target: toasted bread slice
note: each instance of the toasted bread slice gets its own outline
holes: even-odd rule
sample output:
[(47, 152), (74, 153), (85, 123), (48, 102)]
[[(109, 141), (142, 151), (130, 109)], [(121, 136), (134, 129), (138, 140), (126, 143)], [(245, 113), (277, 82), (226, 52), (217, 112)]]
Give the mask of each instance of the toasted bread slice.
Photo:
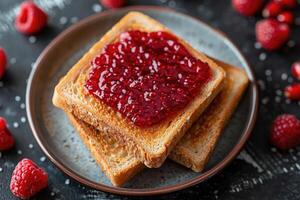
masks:
[(197, 172), (201, 172), (204, 168), (210, 157), (225, 126), (229, 120), (237, 105), (242, 95), (248, 84), (248, 78), (244, 71), (238, 68), (230, 66), (230, 65), (219, 61), (215, 61), (226, 70), (227, 76), (225, 80), (225, 85), (222, 91), (200, 117), (187, 132), (184, 136), (178, 143), (169, 155), (169, 158)]
[(70, 113), (67, 113), (68, 117), (70, 121), (73, 125), (77, 131), (80, 137), (86, 146), (89, 150), (96, 161), (106, 175), (115, 186), (121, 186), (128, 180), (132, 177), (142, 169), (144, 168), (144, 165), (131, 154), (126, 151), (125, 144), (115, 140), (115, 139), (110, 137), (108, 133), (103, 132), (99, 133), (99, 131), (81, 120), (80, 120)]
[(133, 153), (139, 160), (149, 167), (157, 167), (161, 166), (171, 150), (192, 124), (200, 115), (212, 101), (222, 88), (225, 72), (214, 62), (203, 54), (194, 49), (184, 41), (180, 39), (179, 40), (188, 50), (193, 56), (205, 62), (210, 66), (212, 74), (211, 80), (201, 88), (201, 92), (182, 110), (173, 117), (153, 126), (142, 128), (135, 125), (105, 104), (88, 93), (84, 87), (86, 81), (90, 70), (90, 63), (92, 59), (102, 52), (106, 45), (111, 43), (117, 39), (119, 35), (125, 31), (131, 30), (152, 31), (166, 31), (171, 33), (171, 31), (161, 24), (153, 19), (141, 13), (135, 12), (131, 12), (124, 17), (109, 31), (79, 60), (59, 83), (55, 89), (53, 100), (54, 105), (68, 112), (70, 112), (80, 119), (101, 131), (108, 129), (119, 140), (126, 142), (128, 151)]
[[(193, 125), (181, 140), (170, 153), (169, 157), (175, 161), (197, 172), (201, 172), (208, 161), (213, 151), (222, 130), (230, 118), (236, 107), (248, 83), (248, 79), (244, 71), (221, 62), (217, 63), (224, 68), (227, 73), (224, 89), (222, 91), (204, 113)], [(110, 138), (108, 139), (102, 134), (109, 134), (109, 133), (99, 132), (94, 128), (88, 125), (80, 120), (75, 118), (72, 114), (68, 114), (69, 118), (93, 156), (114, 185), (120, 186), (124, 183), (136, 173), (140, 171), (144, 166), (141, 162), (136, 159), (133, 155), (127, 152), (124, 146), (120, 145), (120, 142)]]

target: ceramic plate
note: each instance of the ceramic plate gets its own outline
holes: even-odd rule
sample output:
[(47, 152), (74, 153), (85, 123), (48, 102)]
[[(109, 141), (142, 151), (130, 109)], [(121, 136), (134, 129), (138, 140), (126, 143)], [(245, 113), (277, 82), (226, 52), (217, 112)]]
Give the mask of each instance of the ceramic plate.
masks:
[[(186, 15), (165, 8), (153, 7), (129, 7), (124, 9), (104, 12), (87, 18), (69, 28), (57, 37), (44, 51), (38, 59), (30, 77), (27, 92), (27, 110), (29, 122), (35, 137), (43, 151), (55, 165), (67, 174), (81, 183), (102, 191), (126, 195), (149, 195), (160, 194), (178, 190), (188, 187), (203, 181), (214, 175), (227, 165), (239, 152), (249, 136), (255, 120), (257, 105), (257, 90), (253, 73), (241, 53), (225, 35), (196, 19)], [(251, 82), (233, 117), (224, 131), (212, 156), (203, 173), (196, 173), (182, 166), (171, 161), (167, 161), (160, 169), (146, 169), (135, 177), (122, 188), (114, 187), (101, 171), (85, 147), (62, 111), (54, 107), (51, 100), (55, 86), (59, 80), (81, 57), (91, 46), (95, 42), (101, 38), (118, 20), (131, 10), (139, 11), (151, 16), (167, 26), (178, 35), (188, 41), (195, 48), (215, 58), (235, 65), (245, 69)]]

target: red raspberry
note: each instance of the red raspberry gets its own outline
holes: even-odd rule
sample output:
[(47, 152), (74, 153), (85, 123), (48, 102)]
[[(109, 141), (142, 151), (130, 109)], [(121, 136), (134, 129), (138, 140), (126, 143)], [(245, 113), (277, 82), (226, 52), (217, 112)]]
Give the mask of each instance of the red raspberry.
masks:
[(297, 7), (297, 1), (295, 0), (275, 0), (280, 3), (284, 6), (284, 7), (292, 9)]
[(23, 159), (18, 163), (13, 172), (10, 184), (10, 189), (13, 194), (18, 197), (22, 199), (27, 199), (39, 192), (41, 190), (48, 186), (48, 176), (46, 172), (42, 169), (37, 166), (34, 162), (28, 159)]
[(291, 85), (286, 87), (284, 91), (285, 96), (290, 99), (293, 100), (300, 100), (300, 83), (295, 83)]
[(288, 39), (290, 34), (290, 29), (288, 25), (283, 23), (281, 23), (274, 19), (267, 19), (257, 22), (256, 27), (256, 38), (257, 40), (262, 46), (263, 47), (268, 50), (274, 50), (278, 49), (284, 45)]
[(4, 118), (0, 117), (0, 151), (8, 150), (12, 148), (13, 147), (15, 143), (14, 139), (12, 135), (8, 129), (6, 125), (6, 122)]
[(262, 0), (232, 0), (232, 5), (235, 10), (241, 14), (245, 16), (252, 16), (256, 14), (261, 7), (262, 5)]
[(272, 17), (276, 17), (283, 9), (283, 8), (282, 4), (275, 1), (270, 1), (265, 7), (262, 12), (263, 17), (267, 18)]
[(296, 146), (300, 143), (300, 121), (293, 115), (288, 114), (284, 114), (279, 116), (274, 120), (274, 121), (271, 128), (270, 139), (271, 144), (272, 144), (278, 148), (284, 150), (295, 147)]
[(101, 0), (101, 4), (107, 8), (114, 9), (122, 7), (125, 3), (125, 0)]
[(285, 11), (281, 13), (277, 16), (277, 20), (280, 22), (285, 23), (291, 25), (293, 24), (294, 20), (294, 15), (289, 11)]
[(31, 35), (29, 34), (34, 34), (40, 32), (47, 24), (47, 20), (48, 18), (46, 13), (31, 1), (26, 1), (21, 4), (19, 13), (18, 14), (15, 21), (15, 26), (18, 31), (24, 34)]
[(0, 79), (2, 78), (5, 72), (6, 68), (7, 61), (7, 57), (5, 52), (3, 48), (0, 47)]
[(298, 62), (295, 62), (292, 66), (291, 70), (292, 74), (296, 79), (300, 80), (300, 61), (296, 61)]

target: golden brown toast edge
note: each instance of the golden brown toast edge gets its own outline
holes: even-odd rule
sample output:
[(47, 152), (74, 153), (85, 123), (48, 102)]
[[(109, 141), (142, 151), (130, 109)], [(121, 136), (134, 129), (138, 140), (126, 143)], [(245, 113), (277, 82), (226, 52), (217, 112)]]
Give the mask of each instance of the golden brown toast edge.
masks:
[[(93, 119), (90, 117), (95, 114), (93, 109), (86, 112), (82, 111), (88, 107), (81, 108), (75, 104), (70, 104), (63, 93), (62, 89), (68, 82), (70, 78), (76, 80), (76, 79), (82, 71), (82, 66), (86, 65), (86, 60), (91, 60), (95, 55), (99, 54), (104, 44), (111, 43), (114, 39), (110, 34), (119, 34), (119, 32), (124, 32), (130, 23), (136, 24), (137, 22), (147, 24), (151, 29), (158, 30), (162, 30), (170, 32), (170, 30), (149, 17), (137, 12), (131, 12), (123, 18), (106, 34), (104, 35), (102, 39), (93, 46), (88, 53), (84, 55), (82, 59), (76, 64), (60, 82), (56, 87), (53, 99), (54, 104), (68, 112), (72, 112), (87, 123), (91, 124), (101, 130), (102, 126), (107, 126), (111, 127), (121, 140), (128, 143), (128, 150), (134, 153), (138, 159), (144, 162), (149, 167), (159, 167), (163, 162), (171, 150), (191, 125), (205, 109), (210, 103), (221, 89), (222, 87), (222, 81), (225, 75), (223, 70), (211, 60), (201, 53), (192, 48), (192, 47), (182, 40), (181, 41), (192, 54), (198, 58), (206, 62), (214, 69), (213, 73), (218, 73), (219, 77), (215, 82), (214, 87), (210, 90), (210, 94), (202, 101), (200, 106), (196, 107), (194, 106), (188, 114), (184, 113), (180, 115), (190, 115), (187, 117), (178, 117), (173, 121), (176, 121), (175, 126), (168, 126), (170, 122), (154, 127), (154, 129), (141, 130), (148, 133), (143, 137), (148, 137), (147, 140), (152, 141), (152, 136), (147, 135), (156, 135), (154, 133), (164, 128), (164, 133), (171, 131), (167, 138), (163, 138), (167, 141), (161, 146), (159, 151), (152, 153), (150, 152), (138, 143), (135, 139), (138, 134), (134, 134), (130, 137), (122, 133), (122, 130), (127, 129), (131, 132), (135, 132), (137, 127), (127, 123), (123, 127), (113, 124), (115, 120), (119, 124), (120, 119), (113, 120), (112, 118), (102, 121), (97, 118)], [(109, 124), (104, 122), (109, 120)], [(119, 115), (115, 114), (114, 117)], [(142, 131), (137, 131), (138, 133)]]
[[(169, 156), (169, 158), (191, 169), (196, 172), (201, 172), (210, 158), (212, 154), (224, 127), (225, 127), (237, 106), (244, 92), (248, 85), (249, 80), (245, 72), (242, 70), (220, 61), (214, 60), (221, 66), (224, 68), (228, 75), (225, 81), (225, 85), (223, 90), (216, 98), (198, 120), (197, 120), (172, 151)], [(201, 150), (196, 147), (202, 146)], [(233, 89), (235, 91), (231, 93)], [(234, 82), (236, 82), (237, 86)]]
[[(224, 66), (224, 68), (228, 74), (227, 78), (231, 77), (230, 73), (237, 73), (245, 80), (239, 83), (239, 91), (234, 93), (235, 98), (231, 99), (226, 105), (227, 111), (220, 114), (225, 118), (217, 122), (218, 128), (214, 134), (215, 138), (212, 140), (208, 146), (208, 151), (203, 152), (204, 155), (200, 156), (200, 159), (195, 159), (194, 155), (189, 152), (191, 151), (179, 142), (173, 150), (169, 156), (173, 160), (197, 172), (203, 171), (205, 165), (208, 161), (221, 134), (222, 129), (226, 126), (240, 99), (242, 95), (248, 84), (248, 79), (244, 71), (235, 67), (219, 61), (215, 62), (219, 62), (220, 66)], [(95, 147), (90, 145), (91, 144), (90, 140), (97, 140), (97, 136), (96, 138), (95, 133), (96, 131), (100, 138), (102, 133), (100, 133), (93, 128), (88, 125), (75, 117), (71, 114), (67, 114), (71, 122), (78, 132), (83, 141), (97, 162), (108, 177), (115, 186), (121, 186), (137, 173), (145, 167), (142, 163), (137, 160), (133, 161), (132, 162), (127, 169), (118, 173), (112, 173), (113, 170), (110, 167), (104, 160), (105, 155), (99, 153)], [(217, 113), (212, 111), (205, 111), (203, 115), (197, 120), (187, 134), (193, 134), (189, 132), (193, 129), (194, 135), (197, 128), (202, 123), (207, 123), (207, 121), (200, 118), (209, 118), (204, 116), (208, 112)], [(225, 85), (224, 89), (215, 100), (223, 105), (224, 99), (218, 97), (224, 95), (224, 93), (227, 94), (226, 90), (230, 90), (230, 87), (228, 87), (228, 81), (225, 81)], [(202, 138), (204, 133), (202, 132), (200, 137), (194, 137), (192, 138), (185, 135), (182, 140), (198, 140)], [(212, 106), (216, 102), (212, 102), (214, 103), (208, 107), (208, 110), (212, 110), (216, 109), (219, 114), (219, 110)], [(214, 119), (215, 115), (210, 117), (211, 121), (215, 121)], [(230, 80), (234, 82), (236, 80)], [(208, 127), (204, 124), (203, 126)]]
[[(95, 160), (102, 170), (110, 180), (114, 186), (121, 186), (127, 182), (131, 178), (144, 168), (143, 164), (132, 156), (133, 158), (130, 163), (128, 163), (127, 167), (123, 168), (122, 170), (112, 169), (107, 160), (107, 156), (108, 157), (112, 155), (113, 157), (112, 152), (106, 152), (103, 146), (105, 146), (103, 143), (107, 146), (111, 145), (105, 140), (108, 138), (103, 136), (104, 133), (100, 133), (95, 129), (84, 122), (80, 120), (70, 113), (66, 113), (71, 123), (74, 127), (85, 145), (92, 155)], [(116, 148), (115, 146), (111, 146), (111, 148)], [(122, 148), (121, 146), (117, 148)], [(118, 159), (120, 158), (115, 158)]]

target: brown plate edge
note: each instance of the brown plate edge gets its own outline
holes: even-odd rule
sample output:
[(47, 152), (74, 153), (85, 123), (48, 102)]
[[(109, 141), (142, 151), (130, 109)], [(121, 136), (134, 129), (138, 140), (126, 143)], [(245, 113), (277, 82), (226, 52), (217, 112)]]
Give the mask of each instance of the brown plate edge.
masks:
[(26, 91), (26, 108), (29, 124), (34, 136), (45, 155), (62, 171), (77, 181), (85, 185), (101, 191), (107, 192), (120, 195), (139, 196), (148, 196), (164, 194), (184, 189), (195, 185), (208, 179), (218, 173), (234, 159), (242, 149), (246, 142), (250, 136), (256, 121), (258, 110), (258, 90), (254, 73), (249, 64), (235, 44), (222, 32), (212, 27), (206, 23), (196, 18), (183, 13), (178, 12), (168, 8), (156, 6), (132, 6), (121, 9), (125, 11), (136, 10), (162, 10), (165, 12), (171, 12), (193, 19), (215, 31), (219, 35), (223, 36), (230, 47), (232, 46), (236, 54), (244, 63), (247, 66), (246, 71), (250, 81), (249, 87), (251, 91), (251, 108), (248, 118), (247, 125), (244, 129), (243, 133), (235, 146), (225, 158), (215, 166), (197, 177), (184, 182), (169, 186), (152, 189), (134, 189), (109, 186), (86, 179), (69, 168), (60, 162), (58, 158), (47, 149), (39, 136), (39, 133), (36, 129), (35, 121), (33, 120), (35, 113), (32, 112), (32, 97), (31, 92), (36, 70), (39, 68), (39, 65), (51, 49), (72, 31), (88, 23), (90, 23), (100, 17), (110, 14), (115, 11), (107, 11), (87, 17), (76, 24), (68, 28), (60, 34), (48, 45), (37, 59), (35, 67), (32, 71), (28, 80), (28, 83)]

